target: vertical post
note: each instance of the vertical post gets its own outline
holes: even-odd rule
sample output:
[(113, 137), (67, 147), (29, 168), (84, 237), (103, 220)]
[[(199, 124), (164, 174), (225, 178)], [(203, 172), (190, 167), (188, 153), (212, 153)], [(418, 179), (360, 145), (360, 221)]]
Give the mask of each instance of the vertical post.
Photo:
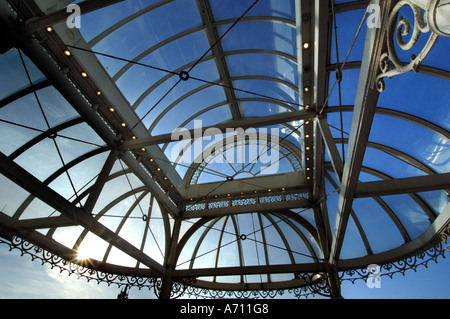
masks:
[(328, 283), (330, 290), (332, 300), (333, 299), (341, 299), (343, 298), (341, 294), (340, 279), (339, 281), (338, 271), (335, 265), (332, 264), (327, 262), (326, 265), (328, 277)]
[(164, 267), (166, 268), (166, 274), (162, 278), (162, 284), (160, 292), (160, 299), (170, 299), (171, 294), (172, 290), (173, 281), (172, 277), (175, 269), (175, 265), (177, 258), (177, 254), (178, 240), (182, 221), (180, 216), (175, 219), (169, 250), (168, 249), (164, 263)]

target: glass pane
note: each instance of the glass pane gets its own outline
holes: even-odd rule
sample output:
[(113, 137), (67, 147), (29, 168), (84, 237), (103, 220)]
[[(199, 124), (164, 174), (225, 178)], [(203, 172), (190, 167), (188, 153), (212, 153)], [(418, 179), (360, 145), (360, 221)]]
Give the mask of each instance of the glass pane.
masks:
[[(267, 0), (262, 2), (258, 2), (245, 16), (269, 16), (280, 17), (292, 20), (295, 20), (295, 0), (289, 0), (282, 1), (276, 0)], [(240, 17), (245, 12), (246, 12), (255, 1), (253, 0), (243, 0), (239, 1), (229, 0), (212, 0), (210, 1), (214, 16), (216, 21)]]
[(379, 106), (396, 110), (414, 115), (420, 117), (437, 124), (445, 129), (450, 130), (450, 113), (448, 113), (450, 96), (450, 81), (424, 74), (411, 72), (394, 77), (386, 81), (386, 90), (380, 95)]
[[(215, 86), (199, 91), (176, 104), (172, 109), (167, 112), (164, 116), (157, 124), (152, 132), (154, 134), (158, 134), (171, 133), (182, 124), (186, 117), (189, 117), (220, 101), (226, 101), (226, 97), (223, 88)], [(215, 124), (223, 119), (214, 118), (208, 120)], [(181, 118), (180, 114), (185, 114)]]
[(14, 151), (24, 144), (40, 134), (43, 131), (47, 129), (44, 122), (41, 112), (35, 104), (35, 100), (33, 95), (28, 95), (11, 103), (0, 109), (0, 119), (12, 123), (0, 122), (0, 151), (9, 156)]
[(361, 236), (361, 234), (358, 229), (352, 216), (350, 216), (346, 230), (344, 239), (340, 255), (340, 259), (348, 259), (362, 257), (368, 255), (368, 253)]
[[(187, 81), (182, 81), (177, 84), (179, 80), (179, 76), (173, 76), (168, 79), (141, 98), (135, 106), (136, 108), (136, 112), (141, 119), (144, 118), (143, 123), (152, 130), (156, 123), (155, 121), (167, 107), (173, 105), (184, 97), (189, 95), (189, 92), (206, 85), (205, 83), (191, 78)], [(191, 76), (204, 80), (212, 82), (216, 81), (220, 78), (213, 60), (207, 60), (197, 65), (190, 73)]]
[[(205, 53), (210, 48), (204, 31), (191, 34), (169, 43), (162, 47), (154, 51), (139, 61), (139, 63), (173, 72), (177, 71), (181, 67), (195, 61)], [(128, 70), (117, 80), (117, 84), (132, 105), (148, 88), (149, 88), (162, 78), (170, 74), (167, 72), (140, 65), (134, 65)]]
[(80, 259), (91, 258), (97, 260), (102, 261), (109, 244), (105, 241), (99, 237), (90, 232), (85, 236), (78, 249), (78, 258)]
[(49, 217), (53, 216), (53, 217), (61, 215), (60, 214), (60, 213), (50, 206), (44, 202), (39, 199), (35, 198), (31, 201), (31, 202), (26, 208), (23, 212), (20, 217), (21, 220), (26, 219)]
[[(46, 117), (51, 127), (58, 125), (72, 119), (79, 117), (79, 115), (61, 94), (53, 87), (49, 87), (38, 91), (37, 94), (40, 102), (42, 106)], [(35, 107), (38, 107), (37, 103)]]
[(122, 175), (111, 180), (106, 183), (94, 208), (93, 213), (96, 214), (106, 207), (109, 204), (124, 194), (132, 195), (133, 190), (138, 190), (138, 188), (143, 186), (142, 182), (133, 174), (127, 174), (127, 176)]
[[(357, 33), (360, 24), (364, 16), (366, 10), (352, 10), (336, 14), (337, 31), (339, 62), (342, 63), (346, 57), (349, 50), (351, 49), (347, 62), (354, 61), (361, 61), (363, 53), (367, 27), (364, 24), (352, 49), (351, 46), (353, 41)], [(330, 54), (330, 61), (332, 64), (337, 63), (336, 46), (336, 42), (334, 29), (333, 27)], [(348, 21), (352, 21), (352, 23), (348, 23)]]
[(43, 181), (53, 173), (63, 166), (63, 165), (56, 148), (53, 140), (49, 139), (45, 139), (29, 149), (21, 155), (15, 159), (15, 162), (21, 166), (37, 178), (42, 181)]
[(241, 111), (245, 117), (258, 117), (287, 112), (290, 110), (285, 106), (268, 102), (251, 101), (239, 102)]
[[(240, 50), (245, 49), (263, 49), (283, 52), (296, 58), (296, 30), (295, 26), (288, 25), (280, 23), (276, 23), (264, 21), (254, 21), (250, 22), (246, 21), (242, 21), (235, 25), (230, 32), (226, 34), (221, 43), (224, 51)], [(221, 36), (229, 29), (231, 25), (218, 25), (219, 36)]]
[(5, 214), (9, 216), (12, 216), (29, 195), (29, 193), (19, 186), (4, 176), (4, 175), (0, 174), (0, 185), (2, 185), (0, 196), (0, 212)]
[[(433, 48), (422, 63), (424, 65), (429, 66), (440, 69), (446, 70), (450, 70), (450, 60), (442, 58), (442, 52), (450, 52), (450, 42), (447, 38), (443, 37), (439, 37), (436, 43)], [(419, 48), (421, 46), (418, 44)]]
[[(197, 7), (194, 0), (179, 0), (168, 3), (132, 20), (117, 30), (94, 46), (92, 50), (126, 59), (133, 59), (144, 51), (173, 36), (182, 32), (201, 25), (202, 23)], [(110, 74), (115, 74), (123, 64), (118, 65), (115, 61), (98, 56), (98, 58), (107, 69)]]
[(56, 229), (52, 235), (52, 239), (56, 241), (69, 248), (71, 248), (75, 246), (77, 240), (83, 231), (84, 228), (81, 226), (71, 226), (67, 227), (62, 227), (56, 228)]
[(422, 176), (426, 174), (426, 173), (402, 160), (397, 158), (382, 151), (374, 148), (368, 147), (366, 150), (366, 155), (363, 161), (363, 166), (371, 168), (386, 174), (391, 177), (396, 178), (404, 178), (418, 176)]
[[(147, 208), (149, 206), (149, 202), (150, 196), (146, 196), (146, 200), (140, 200), (131, 213), (127, 217), (123, 225), (121, 225), (120, 229), (117, 229), (118, 235), (124, 239), (137, 248), (141, 247), (145, 229), (146, 229), (146, 224), (142, 218), (143, 215), (147, 215), (147, 211), (143, 212), (143, 208)], [(135, 197), (131, 197), (128, 199), (133, 201), (133, 205), (136, 201), (135, 198), (140, 198), (142, 193), (137, 193)]]
[(438, 135), (423, 127), (405, 120), (382, 115), (376, 115), (374, 119), (370, 136), (370, 141), (376, 142), (390, 146), (413, 156), (436, 171), (442, 173), (448, 172), (450, 168), (450, 160), (449, 162), (450, 152), (449, 141), (443, 137)]
[[(88, 43), (101, 33), (123, 20), (147, 7), (159, 2), (161, 0), (147, 0), (145, 1), (122, 1), (118, 3), (110, 5), (98, 10), (82, 15), (82, 26), (79, 30)], [(110, 18), (114, 16), (114, 19)]]
[(236, 96), (241, 99), (242, 98), (248, 98), (266, 96), (286, 103), (294, 107), (298, 102), (298, 92), (292, 88), (286, 85), (279, 82), (263, 80), (255, 79), (248, 80), (243, 80), (233, 81), (233, 87), (237, 88), (236, 92)]
[[(0, 87), (0, 100), (1, 100), (21, 90), (30, 86), (30, 82), (17, 49), (13, 49), (8, 51), (0, 56), (0, 70), (3, 70), (0, 74), (0, 83), (3, 83)], [(36, 67), (24, 53), (21, 53), (26, 66), (26, 68), (33, 84), (43, 81), (45, 78), (41, 72)]]
[(337, 82), (335, 85), (336, 76), (336, 72), (330, 72), (329, 83), (329, 92), (331, 92), (327, 105), (331, 107), (332, 106), (340, 106), (340, 101), (343, 106), (348, 105), (354, 105), (357, 91), (360, 72), (360, 69), (348, 69), (342, 71), (341, 94), (341, 100), (339, 98), (339, 87)]
[(188, 129), (194, 129), (194, 121), (201, 121), (201, 126), (204, 127), (212, 126), (232, 119), (232, 115), (230, 109), (230, 107), (227, 103), (226, 105), (220, 106), (200, 114), (188, 123), (182, 126)]
[(398, 217), (410, 236), (412, 240), (419, 236), (430, 226), (430, 222), (429, 218), (425, 213), (419, 206), (410, 196), (401, 194), (403, 195), (398, 195), (382, 196), (381, 198), (388, 204)]
[(231, 55), (226, 57), (228, 67), (231, 77), (248, 76), (264, 76), (268, 77), (279, 78), (295, 85), (298, 85), (298, 72), (296, 63), (283, 57), (269, 54), (239, 54), (237, 55)]
[[(359, 221), (368, 240), (373, 253), (380, 253), (400, 246), (405, 243), (399, 231), (399, 230), (383, 208), (377, 203), (375, 199), (369, 198), (365, 198), (363, 199), (355, 199), (353, 203), (353, 209)], [(381, 231), (384, 236), (379, 236)]]
[(98, 175), (102, 168), (108, 156), (108, 152), (103, 152), (103, 153), (96, 155), (85, 160), (71, 168), (68, 171), (71, 177), (71, 179), (75, 187), (79, 191), (84, 191), (88, 189), (95, 180), (96, 176)]
[(434, 211), (438, 216), (445, 208), (448, 204), (450, 200), (449, 197), (445, 191), (431, 191), (427, 192), (421, 192), (416, 194), (423, 199)]

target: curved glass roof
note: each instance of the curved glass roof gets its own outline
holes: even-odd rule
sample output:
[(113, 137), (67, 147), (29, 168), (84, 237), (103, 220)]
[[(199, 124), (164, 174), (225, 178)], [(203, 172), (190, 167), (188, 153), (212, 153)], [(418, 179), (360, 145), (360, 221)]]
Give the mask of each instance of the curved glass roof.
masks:
[[(444, 57), (450, 48), (450, 39), (441, 35), (416, 71), (384, 78), (385, 91), (377, 91), (375, 79), (380, 72), (380, 56), (386, 50), (384, 28), (367, 28), (367, 1), (333, 1), (332, 7), (321, 1), (273, 0), (211, 0), (75, 2), (81, 10), (80, 28), (69, 28), (64, 13), (72, 1), (35, 1), (28, 6), (16, 7), (13, 1), (2, 1), (1, 21), (14, 16), (24, 27), (3, 41), (0, 59), (0, 149), (1, 153), (0, 232), (6, 240), (17, 236), (72, 263), (130, 277), (160, 278), (163, 298), (174, 281), (209, 290), (280, 290), (315, 285), (319, 277), (332, 297), (340, 296), (339, 279), (344, 271), (395, 262), (429, 249), (449, 220), (450, 63)], [(430, 38), (425, 32), (412, 50), (417, 56)], [(414, 22), (410, 6), (402, 7), (400, 13)], [(401, 60), (407, 62), (412, 57), (396, 45)]]

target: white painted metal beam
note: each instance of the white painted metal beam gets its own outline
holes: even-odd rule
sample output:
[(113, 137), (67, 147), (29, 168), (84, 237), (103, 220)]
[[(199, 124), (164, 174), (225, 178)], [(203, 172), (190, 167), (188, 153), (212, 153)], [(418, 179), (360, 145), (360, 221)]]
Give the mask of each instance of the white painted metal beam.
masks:
[[(350, 214), (352, 209), (353, 199), (357, 184), (370, 132), (378, 101), (379, 93), (376, 87), (376, 77), (379, 67), (379, 61), (384, 43), (384, 29), (368, 28), (364, 48), (363, 59), (358, 86), (346, 158), (343, 172), (337, 211), (335, 229), (333, 236), (332, 248), (330, 256), (330, 263), (335, 264), (339, 257), (343, 242)], [(381, 15), (385, 21), (390, 11), (391, 1), (389, 0), (384, 1), (372, 0), (371, 4), (381, 5)]]
[(405, 194), (430, 191), (439, 190), (450, 190), (450, 173), (443, 173), (441, 174), (429, 175), (413, 177), (370, 182), (360, 183), (357, 186), (354, 197), (357, 198), (366, 197), (381, 196), (399, 194)]

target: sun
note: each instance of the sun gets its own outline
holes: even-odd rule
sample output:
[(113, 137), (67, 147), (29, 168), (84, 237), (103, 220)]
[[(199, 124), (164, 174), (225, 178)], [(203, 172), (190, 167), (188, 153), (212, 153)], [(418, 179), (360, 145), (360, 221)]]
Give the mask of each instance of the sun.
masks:
[(84, 244), (86, 245), (81, 245), (77, 250), (77, 255), (76, 259), (79, 261), (84, 261), (93, 258), (95, 258), (99, 251), (97, 247), (94, 245), (88, 245)]

